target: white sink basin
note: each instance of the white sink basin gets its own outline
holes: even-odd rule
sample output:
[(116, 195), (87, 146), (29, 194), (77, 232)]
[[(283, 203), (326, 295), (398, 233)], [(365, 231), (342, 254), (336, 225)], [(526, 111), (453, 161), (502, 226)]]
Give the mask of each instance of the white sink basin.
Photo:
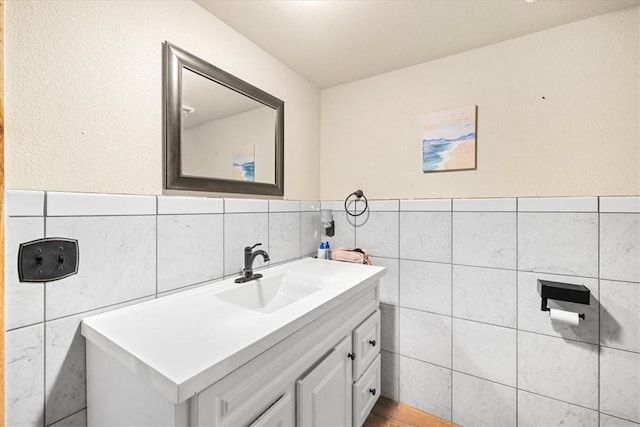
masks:
[(271, 313), (308, 296), (322, 289), (321, 285), (331, 283), (332, 279), (319, 277), (298, 272), (286, 272), (262, 278), (241, 284), (236, 288), (219, 293), (216, 297), (231, 303), (264, 313)]

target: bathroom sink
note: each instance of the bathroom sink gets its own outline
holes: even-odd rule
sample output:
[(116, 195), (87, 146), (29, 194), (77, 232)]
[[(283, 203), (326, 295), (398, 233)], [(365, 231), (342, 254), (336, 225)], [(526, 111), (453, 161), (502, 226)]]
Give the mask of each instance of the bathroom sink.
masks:
[(264, 313), (271, 313), (302, 299), (322, 289), (321, 285), (332, 280), (297, 272), (285, 272), (279, 274), (254, 280), (215, 295), (222, 300)]

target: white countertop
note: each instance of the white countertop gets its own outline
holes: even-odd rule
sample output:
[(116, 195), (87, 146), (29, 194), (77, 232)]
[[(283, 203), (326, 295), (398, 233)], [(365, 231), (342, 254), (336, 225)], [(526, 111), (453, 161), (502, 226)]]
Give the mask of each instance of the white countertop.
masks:
[(234, 283), (233, 278), (169, 296), (86, 318), (82, 321), (82, 334), (86, 339), (111, 355), (134, 372), (144, 378), (175, 404), (191, 397), (326, 312), (335, 307), (384, 275), (384, 267), (361, 265), (307, 258), (259, 271), (266, 278), (285, 271), (301, 272), (331, 278), (320, 290), (270, 314), (256, 311), (217, 298), (216, 294), (242, 285)]

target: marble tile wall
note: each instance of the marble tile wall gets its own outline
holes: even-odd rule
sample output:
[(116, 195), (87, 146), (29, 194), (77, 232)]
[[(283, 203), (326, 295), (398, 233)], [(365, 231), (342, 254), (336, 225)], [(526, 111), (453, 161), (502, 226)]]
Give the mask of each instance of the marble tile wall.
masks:
[[(333, 247), (356, 246), (367, 248), (374, 264), (388, 268), (381, 284), (383, 394), (462, 425), (538, 426), (559, 425), (640, 426), (640, 197), (560, 198), (371, 201), (369, 212), (357, 217), (346, 214), (343, 201), (322, 202), (322, 207), (333, 209), (337, 235), (329, 239)], [(273, 264), (314, 254), (320, 239), (319, 202), (279, 201), (83, 194), (10, 190), (6, 195), (6, 386), (8, 426), (83, 426), (86, 422), (84, 341), (77, 330), (82, 317), (188, 289), (237, 274), (242, 267), (242, 246), (260, 240), (271, 255)], [(18, 283), (16, 268), (17, 244), (39, 237), (77, 237), (81, 248), (81, 273), (68, 279), (47, 283)], [(537, 278), (583, 284), (593, 292), (590, 307), (550, 302), (551, 307), (583, 311), (587, 318), (577, 327), (551, 322), (541, 310), (535, 286)], [(357, 203), (348, 207), (353, 211), (363, 207)]]
[[(6, 425), (23, 427), (36, 426), (86, 426), (85, 344), (78, 328), (83, 317), (178, 292), (238, 274), (242, 267), (244, 246), (258, 242), (270, 253), (272, 265), (315, 254), (320, 238), (320, 203), (312, 201), (283, 201), (113, 195), (10, 190), (6, 194), (6, 276), (5, 280), (6, 344)], [(46, 283), (19, 283), (17, 276), (17, 253), (19, 243), (45, 237), (66, 237), (79, 239), (80, 265), (78, 274), (63, 280)]]
[[(345, 213), (342, 202), (322, 202), (322, 208), (334, 209), (336, 232), (332, 244), (366, 248), (375, 264), (387, 267), (387, 274), (381, 281), (383, 395), (465, 426), (640, 426), (640, 197), (569, 197), (565, 198), (517, 198), (450, 200), (400, 200), (372, 201), (366, 214), (354, 218)], [(547, 313), (540, 311), (540, 299), (536, 291), (537, 278), (586, 285), (591, 291), (590, 306), (550, 301), (549, 307), (585, 312), (586, 318), (578, 327), (550, 321)]]

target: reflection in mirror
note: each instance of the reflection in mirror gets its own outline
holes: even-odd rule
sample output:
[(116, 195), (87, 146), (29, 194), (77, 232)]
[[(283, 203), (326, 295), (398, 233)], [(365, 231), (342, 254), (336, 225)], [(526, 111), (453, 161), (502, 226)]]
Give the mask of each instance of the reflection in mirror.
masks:
[(182, 163), (182, 173), (187, 176), (228, 179), (275, 184), (275, 137), (276, 111), (252, 99), (240, 94), (183, 67), (182, 74), (182, 137), (181, 141)]
[(170, 44), (165, 41), (165, 142), (166, 146), (165, 175), (166, 188), (173, 189), (283, 196), (284, 165), (284, 102), (228, 73)]

